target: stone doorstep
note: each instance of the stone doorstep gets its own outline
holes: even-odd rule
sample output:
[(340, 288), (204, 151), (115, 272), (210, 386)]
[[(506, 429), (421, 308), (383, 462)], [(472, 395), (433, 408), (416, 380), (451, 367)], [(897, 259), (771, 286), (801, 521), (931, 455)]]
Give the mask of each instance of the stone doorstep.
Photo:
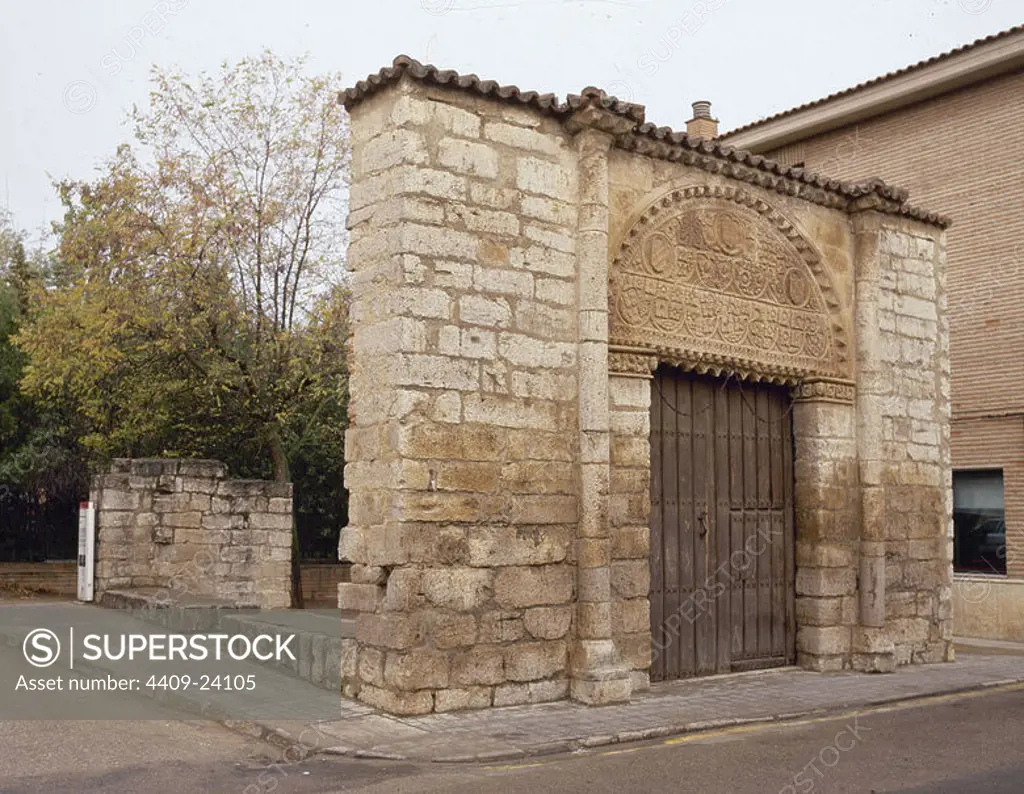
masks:
[[(983, 664), (969, 672), (960, 664), (914, 666), (883, 677), (859, 673), (819, 674), (789, 668), (714, 676), (711, 699), (744, 685), (743, 681), (777, 673), (798, 673), (791, 682), (794, 689), (804, 686), (810, 675), (816, 681), (865, 680), (886, 681), (888, 691), (865, 697), (850, 697), (838, 686), (833, 700), (825, 704), (776, 712), (750, 701), (746, 714), (733, 714), (719, 718), (666, 720), (662, 702), (673, 698), (672, 685), (656, 686), (639, 700), (627, 705), (589, 708), (569, 701), (432, 715), (422, 718), (399, 718), (377, 713), (352, 717), (342, 722), (295, 724), (263, 722), (226, 726), (267, 741), (290, 752), (296, 758), (323, 754), (365, 759), (451, 763), (485, 763), (588, 750), (597, 747), (700, 733), (734, 726), (763, 724), (834, 715), (885, 705), (923, 701), (938, 696), (1024, 685), (1024, 662), (979, 656)], [(623, 722), (638, 723), (637, 714), (627, 713), (650, 706), (649, 725), (616, 731), (608, 729), (608, 715), (623, 716)], [(578, 725), (580, 730), (555, 737), (532, 731), (544, 719), (563, 725)], [(492, 723), (501, 722), (501, 730), (484, 731), (479, 718), (486, 713)], [(735, 700), (757, 700), (740, 692)], [(307, 737), (316, 736), (315, 746)]]

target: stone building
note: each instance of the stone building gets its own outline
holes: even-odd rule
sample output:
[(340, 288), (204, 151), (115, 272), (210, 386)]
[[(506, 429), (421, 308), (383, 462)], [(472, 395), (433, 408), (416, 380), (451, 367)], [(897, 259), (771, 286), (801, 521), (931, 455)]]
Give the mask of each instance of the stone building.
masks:
[(572, 698), (592, 705), (623, 701), (654, 681), (797, 662), (808, 669), (886, 671), (902, 663), (951, 661), (950, 483), (943, 218), (908, 206), (906, 193), (879, 181), (843, 183), (645, 122), (644, 109), (589, 88), (565, 101), (401, 59), (342, 94), (351, 116), (353, 163), (349, 222), (352, 281), (351, 424), (345, 440), (351, 524), (341, 532), (340, 554), (352, 562), (351, 582), (339, 586), (340, 607), (357, 610), (355, 655), (343, 669), (344, 693), (393, 713), (410, 714)]
[[(1000, 33), (825, 98), (748, 125), (723, 136), (726, 143), (852, 181), (882, 173), (955, 221), (949, 233), (949, 314), (952, 381), (952, 456), (955, 509), (955, 562), (954, 615), (958, 635), (1024, 640), (1024, 291), (1024, 181), (1020, 177), (1024, 145), (1024, 25)], [(899, 438), (910, 439), (914, 428), (905, 424)]]

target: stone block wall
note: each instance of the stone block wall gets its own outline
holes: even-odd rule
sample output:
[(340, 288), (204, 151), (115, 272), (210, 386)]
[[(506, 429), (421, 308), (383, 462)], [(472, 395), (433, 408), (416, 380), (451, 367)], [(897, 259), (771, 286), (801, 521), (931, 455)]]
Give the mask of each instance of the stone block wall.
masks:
[(858, 590), (860, 521), (855, 414), (847, 389), (832, 395), (809, 389), (798, 393), (793, 409), (794, 455), (794, 503), (796, 527), (796, 648), (798, 665), (823, 672), (839, 670), (851, 667), (853, 631), (859, 621)]
[(651, 366), (654, 362), (646, 356), (620, 356), (612, 358), (612, 374), (610, 380), (610, 425), (611, 429), (609, 519), (612, 540), (611, 573), (613, 638), (618, 652), (630, 672), (633, 692), (649, 689), (652, 651), (649, 594), (650, 585), (650, 434)]
[(802, 666), (823, 671), (850, 668), (885, 672), (903, 663), (951, 660), (952, 511), (950, 479), (948, 320), (945, 316), (945, 263), (941, 237), (931, 228), (909, 220), (896, 221), (869, 210), (853, 217), (857, 360), (855, 397), (852, 402), (798, 390), (794, 413), (797, 544), (797, 660)]
[(873, 486), (876, 475), (884, 492), (885, 526), (885, 632), (894, 644), (897, 663), (945, 661), (952, 658), (952, 575), (953, 541), (950, 433), (950, 393), (949, 324), (947, 310), (945, 248), (931, 235), (909, 223), (886, 223), (879, 228), (879, 268), (878, 325), (879, 357), (883, 365), (878, 378), (862, 382), (862, 391), (878, 395), (881, 438), (880, 466), (866, 485)]
[(569, 138), (554, 121), (492, 102), (403, 86), (365, 101), (351, 123), (354, 154), (349, 265), (353, 273), (350, 428), (346, 438), (350, 525), (341, 533), (341, 556), (352, 561), (351, 582), (340, 585), (339, 607), (360, 610), (356, 631), (360, 646), (358, 675), (345, 680), (345, 692), (400, 714), (554, 700), (567, 697), (570, 630), (575, 596), (574, 538), (579, 511), (576, 482), (577, 368), (575, 155)]
[(193, 596), (224, 599), (243, 605), (276, 608), (290, 607), (292, 484), (263, 481), (227, 479), (226, 465), (211, 460), (115, 459), (108, 472), (93, 478), (90, 498), (96, 505), (95, 585), (97, 598), (107, 589), (159, 588), (166, 591), (168, 601)]

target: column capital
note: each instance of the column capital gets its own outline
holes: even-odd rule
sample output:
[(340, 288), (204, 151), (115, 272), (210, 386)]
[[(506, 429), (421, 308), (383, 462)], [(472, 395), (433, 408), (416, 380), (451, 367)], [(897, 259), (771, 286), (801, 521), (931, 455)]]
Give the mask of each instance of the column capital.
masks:
[(623, 377), (639, 378), (649, 380), (653, 378), (653, 374), (658, 364), (658, 358), (653, 352), (638, 350), (609, 349), (609, 372), (613, 375)]
[(803, 380), (792, 389), (792, 398), (794, 402), (827, 402), (853, 405), (855, 398), (855, 382), (848, 380), (824, 377), (811, 377)]

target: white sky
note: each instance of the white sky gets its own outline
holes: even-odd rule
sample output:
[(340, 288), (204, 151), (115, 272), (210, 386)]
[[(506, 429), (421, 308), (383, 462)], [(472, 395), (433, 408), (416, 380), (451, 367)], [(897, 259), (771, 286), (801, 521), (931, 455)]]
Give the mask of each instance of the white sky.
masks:
[(347, 85), (386, 65), (400, 52), (443, 67), (562, 96), (591, 84), (647, 107), (647, 120), (682, 129), (695, 99), (709, 99), (724, 131), (1024, 22), (1024, 0), (380, 0), (374, 3), (349, 0), (89, 0), (0, 0), (0, 206), (9, 206), (20, 226), (33, 229), (59, 217), (60, 205), (50, 185), (51, 177), (91, 178), (93, 168), (129, 136), (123, 120), (132, 103), (146, 103), (150, 64), (177, 65), (193, 73), (268, 48), (283, 56), (310, 53), (310, 69), (343, 71)]

